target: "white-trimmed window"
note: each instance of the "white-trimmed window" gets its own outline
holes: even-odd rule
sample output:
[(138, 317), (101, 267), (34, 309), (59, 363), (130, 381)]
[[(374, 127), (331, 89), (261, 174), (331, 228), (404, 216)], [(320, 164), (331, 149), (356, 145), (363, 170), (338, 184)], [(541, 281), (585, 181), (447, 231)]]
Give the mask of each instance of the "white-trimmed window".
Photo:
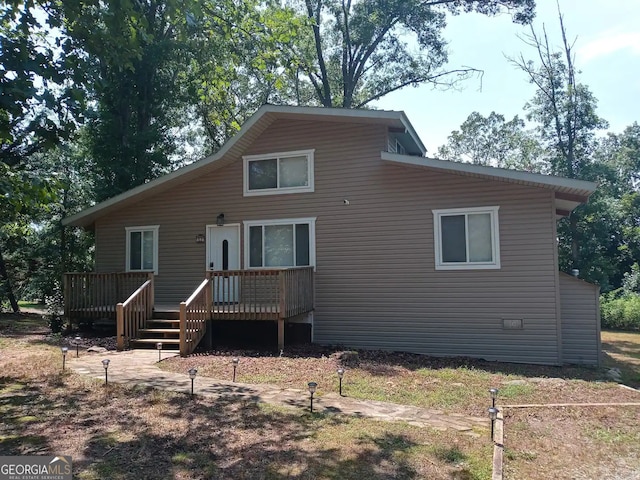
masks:
[(250, 268), (275, 268), (282, 267), (315, 266), (315, 218), (303, 218), (301, 219), (288, 219), (244, 222), (245, 267)]
[(299, 150), (301, 151), (284, 152), (259, 155), (244, 156), (244, 196), (277, 194), (314, 192), (314, 150)]
[(500, 269), (498, 206), (481, 207), (433, 210), (434, 222), (435, 267), (440, 270), (455, 269)]
[(145, 271), (158, 273), (158, 235), (159, 225), (153, 226), (144, 226), (126, 227), (126, 260), (125, 271)]

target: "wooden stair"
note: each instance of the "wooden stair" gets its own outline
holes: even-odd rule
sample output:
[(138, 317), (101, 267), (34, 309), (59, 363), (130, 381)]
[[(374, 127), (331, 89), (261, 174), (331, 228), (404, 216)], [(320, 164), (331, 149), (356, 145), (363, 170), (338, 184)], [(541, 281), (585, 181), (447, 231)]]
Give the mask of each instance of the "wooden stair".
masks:
[(171, 310), (154, 310), (153, 315), (146, 323), (146, 328), (139, 330), (139, 337), (135, 339), (130, 339), (130, 348), (148, 348), (155, 349), (158, 342), (162, 342), (163, 350), (179, 350), (180, 346), (180, 329), (179, 312)]

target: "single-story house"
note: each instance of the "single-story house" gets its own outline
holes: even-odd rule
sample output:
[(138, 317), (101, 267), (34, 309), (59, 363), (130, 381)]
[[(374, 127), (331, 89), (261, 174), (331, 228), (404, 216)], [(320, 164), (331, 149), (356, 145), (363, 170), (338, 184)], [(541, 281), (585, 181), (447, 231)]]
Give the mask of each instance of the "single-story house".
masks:
[[(216, 322), (268, 321), (277, 326), (278, 347), (285, 348), (288, 329), (293, 325), (313, 342), (358, 348), (402, 351), (439, 356), (467, 356), (501, 361), (559, 365), (566, 363), (600, 364), (599, 288), (558, 270), (556, 222), (588, 199), (597, 186), (586, 181), (427, 158), (425, 148), (404, 112), (265, 105), (215, 154), (68, 217), (62, 223), (94, 230), (96, 243), (95, 272), (65, 276), (66, 314), (70, 317), (95, 314), (117, 318), (120, 346), (159, 342), (177, 345), (183, 354), (191, 352)], [(173, 309), (175, 316), (161, 314)]]

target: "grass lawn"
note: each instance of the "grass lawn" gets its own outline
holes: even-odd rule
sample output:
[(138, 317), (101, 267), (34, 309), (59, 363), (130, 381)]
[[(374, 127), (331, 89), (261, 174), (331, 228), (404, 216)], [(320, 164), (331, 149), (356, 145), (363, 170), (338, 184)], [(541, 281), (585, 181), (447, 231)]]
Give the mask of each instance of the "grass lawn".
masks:
[[(538, 366), (501, 363), (461, 358), (442, 359), (410, 354), (360, 351), (358, 365), (346, 367), (343, 383), (343, 392), (353, 398), (378, 400), (438, 409), (448, 412), (485, 416), (489, 400), (488, 388), (499, 388), (499, 404), (524, 404), (615, 401), (622, 402), (640, 401), (640, 393), (622, 389), (617, 383), (607, 381), (603, 371), (594, 368)], [(318, 395), (339, 390), (336, 370), (340, 364), (339, 354), (326, 349), (308, 350), (297, 352), (292, 350), (283, 357), (255, 352), (227, 352), (197, 355), (186, 358), (175, 357), (161, 363), (161, 368), (171, 371), (184, 373), (192, 366), (198, 367), (198, 375), (230, 380), (233, 372), (231, 358), (237, 355), (240, 359), (236, 377), (238, 382), (275, 384), (280, 386), (304, 389), (309, 381), (318, 382)], [(635, 371), (626, 360), (630, 355), (621, 352), (618, 361), (606, 354), (607, 363), (624, 371), (629, 379), (640, 380), (640, 358)], [(640, 353), (640, 334), (615, 334), (628, 339), (624, 344), (629, 349)], [(614, 341), (609, 332), (604, 332), (605, 346)]]
[[(119, 478), (304, 479), (490, 479), (492, 448), (484, 431), (480, 437), (339, 415), (310, 414), (306, 411), (243, 402), (198, 398), (193, 402), (186, 395), (111, 385), (107, 393), (101, 382), (60, 370), (59, 339), (47, 337), (43, 322), (37, 316), (0, 316), (0, 451), (4, 454), (68, 454), (74, 457), (74, 478), (87, 479)], [(487, 388), (500, 387), (500, 404), (580, 402), (640, 402), (640, 393), (604, 380), (604, 370), (517, 365), (461, 359), (439, 359), (403, 354), (361, 352), (359, 364), (347, 367), (343, 392), (350, 396), (438, 408), (448, 412), (485, 415), (489, 401)], [(567, 407), (505, 410), (505, 479), (512, 480), (551, 478), (633, 478), (640, 469), (640, 407)], [(198, 374), (231, 379), (231, 356), (242, 353), (237, 378), (241, 382), (272, 383), (302, 389), (310, 379), (319, 382), (319, 395), (337, 389), (338, 358), (329, 351), (320, 349), (305, 357), (256, 355), (249, 352), (231, 352), (162, 361), (163, 368), (184, 372), (193, 365), (200, 369)], [(640, 334), (603, 333), (606, 366), (618, 368), (629, 381), (640, 380)]]
[(448, 431), (444, 432), (410, 426), (404, 423), (391, 423), (333, 415), (311, 414), (306, 411), (240, 402), (199, 398), (193, 401), (186, 395), (112, 385), (105, 391), (102, 382), (60, 370), (61, 360), (56, 340), (47, 340), (36, 318), (7, 319), (6, 315), (0, 319), (0, 449), (4, 455), (64, 454), (73, 456), (75, 479), (201, 479), (488, 479), (491, 475), (491, 447), (487, 439)]

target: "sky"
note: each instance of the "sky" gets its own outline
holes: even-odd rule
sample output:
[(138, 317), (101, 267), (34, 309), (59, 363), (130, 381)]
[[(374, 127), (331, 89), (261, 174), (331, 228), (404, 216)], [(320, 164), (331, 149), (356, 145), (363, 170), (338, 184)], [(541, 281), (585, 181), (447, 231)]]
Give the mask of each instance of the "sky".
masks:
[[(449, 43), (449, 69), (470, 66), (484, 71), (483, 79), (469, 79), (459, 89), (442, 91), (426, 85), (415, 88), (410, 87), (388, 95), (373, 105), (377, 108), (404, 111), (428, 150), (427, 155), (435, 155), (439, 146), (445, 143), (450, 132), (458, 129), (471, 112), (476, 111), (486, 116), (493, 111), (503, 114), (507, 120), (516, 115), (525, 118), (524, 104), (534, 95), (534, 88), (528, 81), (525, 74), (510, 63), (507, 57), (515, 57), (522, 53), (526, 59), (534, 59), (535, 52), (517, 37), (530, 32), (529, 27), (513, 24), (510, 16), (488, 17), (477, 14), (464, 14), (450, 18), (443, 34)], [(609, 131), (619, 133), (635, 121), (640, 122), (640, 0), (559, 0), (569, 41), (575, 40), (576, 68), (581, 72), (577, 79), (587, 86), (598, 101), (597, 113), (609, 123)], [(539, 32), (544, 24), (553, 46), (562, 47), (556, 0), (537, 0), (535, 27)]]

